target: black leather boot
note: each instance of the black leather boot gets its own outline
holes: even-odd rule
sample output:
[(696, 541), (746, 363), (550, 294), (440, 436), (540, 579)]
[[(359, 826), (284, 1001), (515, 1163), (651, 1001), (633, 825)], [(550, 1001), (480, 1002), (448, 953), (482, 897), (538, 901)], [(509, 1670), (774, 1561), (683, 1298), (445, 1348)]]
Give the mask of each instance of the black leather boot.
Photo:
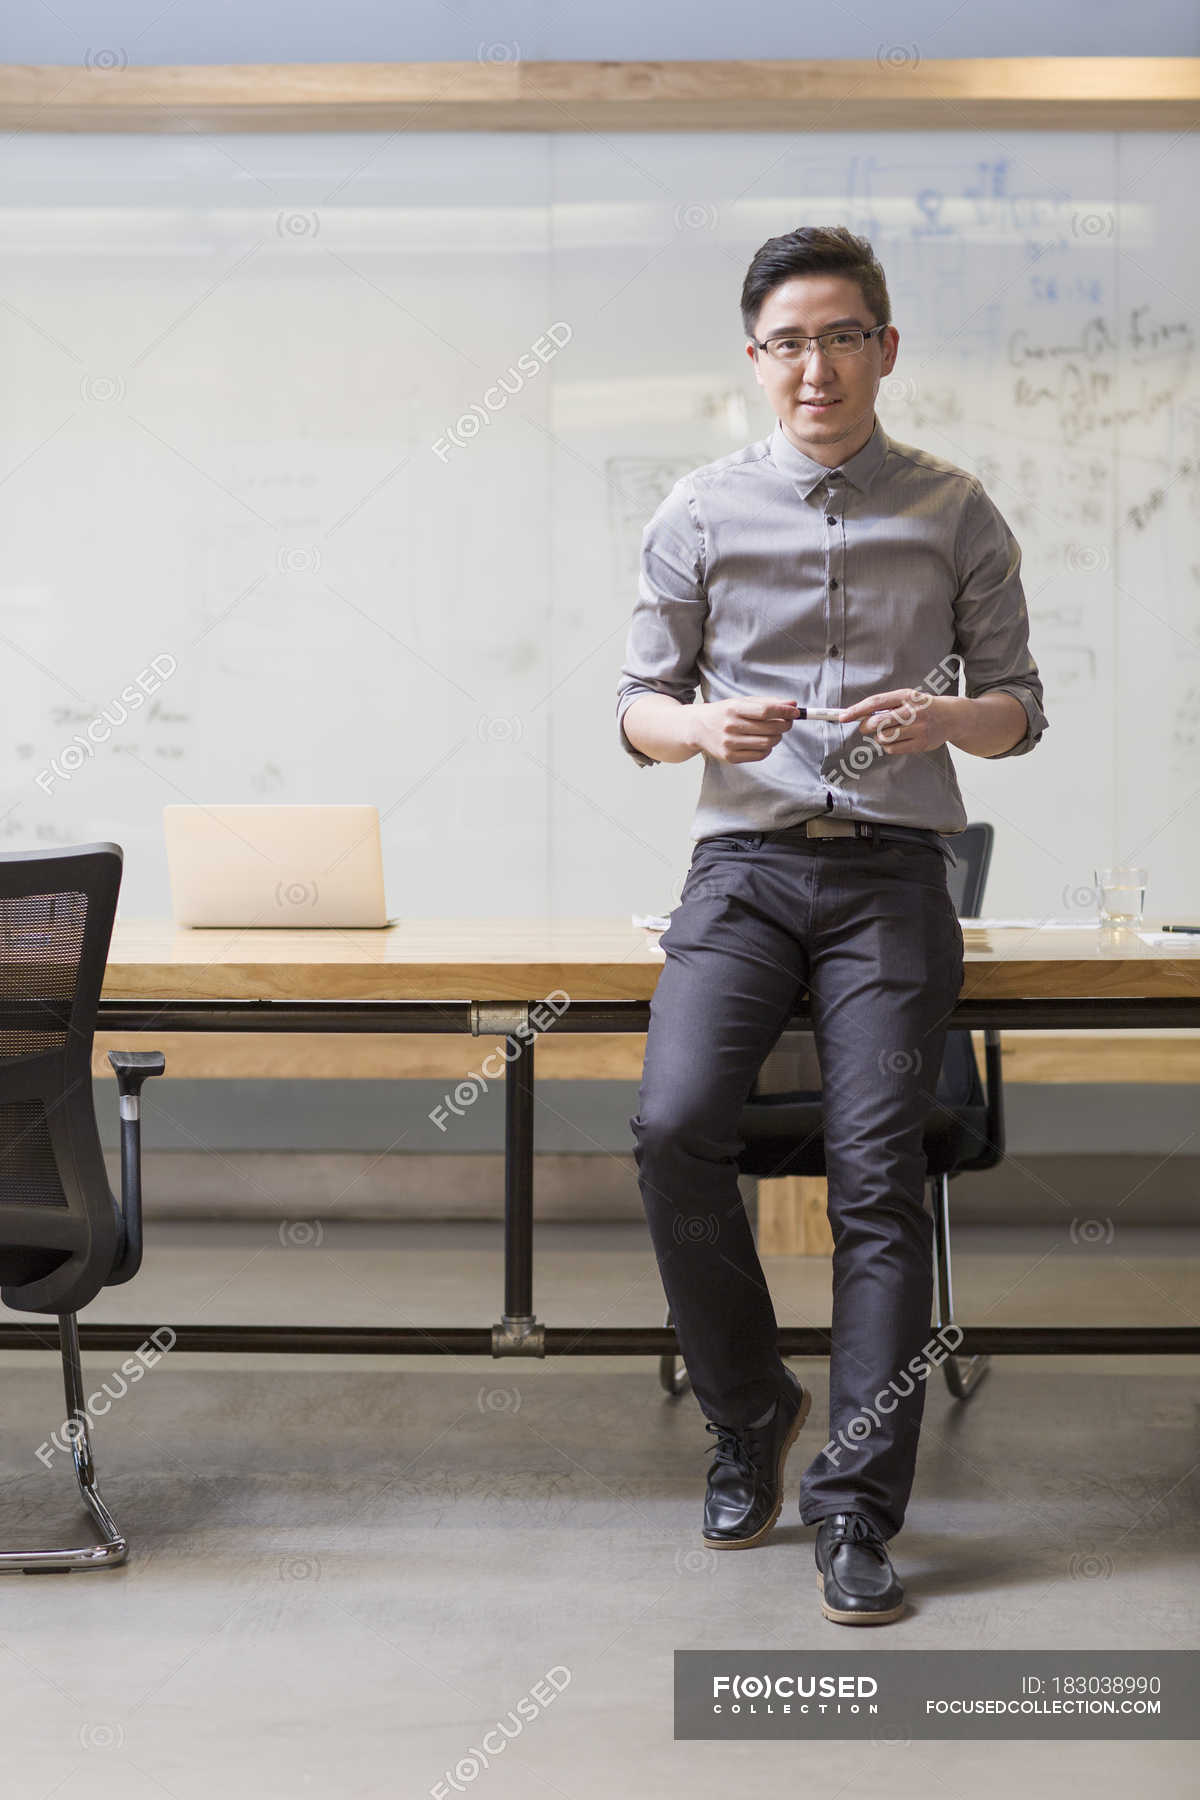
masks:
[(827, 1619), (844, 1624), (879, 1624), (897, 1619), (904, 1610), (904, 1590), (893, 1569), (885, 1543), (875, 1526), (864, 1514), (850, 1511), (826, 1516), (819, 1520), (815, 1549), (822, 1612)]
[(791, 1370), (786, 1368), (787, 1386), (769, 1411), (753, 1424), (737, 1429), (710, 1422), (705, 1429), (718, 1437), (708, 1475), (702, 1535), (704, 1544), (714, 1548), (744, 1548), (763, 1542), (773, 1527), (781, 1510), (786, 1457), (809, 1413), (812, 1397)]

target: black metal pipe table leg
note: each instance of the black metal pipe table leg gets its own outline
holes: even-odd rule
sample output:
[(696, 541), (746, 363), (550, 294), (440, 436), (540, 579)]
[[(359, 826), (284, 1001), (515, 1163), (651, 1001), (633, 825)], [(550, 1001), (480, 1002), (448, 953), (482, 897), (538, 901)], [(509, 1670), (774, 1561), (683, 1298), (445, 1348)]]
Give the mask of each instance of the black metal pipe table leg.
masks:
[(532, 1042), (524, 1044), (510, 1035), (506, 1041), (508, 1059), (505, 1078), (505, 1316), (522, 1318), (532, 1316), (534, 1097), (534, 1050)]
[[(533, 1307), (533, 1218), (535, 1057), (533, 1034), (527, 1030), (520, 1037), (510, 1029), (506, 1034), (505, 1111), (505, 1139), (504, 1310), (500, 1322), (492, 1327), (492, 1355), (545, 1356), (545, 1329), (535, 1318)], [(522, 1023), (528, 1024), (528, 1008), (521, 1008)]]

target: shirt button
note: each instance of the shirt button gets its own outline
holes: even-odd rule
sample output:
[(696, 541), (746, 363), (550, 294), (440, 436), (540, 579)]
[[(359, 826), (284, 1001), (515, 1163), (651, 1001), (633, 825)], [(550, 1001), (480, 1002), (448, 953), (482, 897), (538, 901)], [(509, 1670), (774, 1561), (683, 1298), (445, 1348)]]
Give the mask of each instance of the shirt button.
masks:
[(829, 646), (828, 654), (831, 656), (836, 656), (839, 652), (839, 647), (836, 644)]
[(832, 515), (826, 515), (826, 523), (831, 526), (836, 526), (838, 520), (836, 516)]
[(831, 578), (830, 585), (831, 589), (837, 589), (839, 583), (837, 578)]

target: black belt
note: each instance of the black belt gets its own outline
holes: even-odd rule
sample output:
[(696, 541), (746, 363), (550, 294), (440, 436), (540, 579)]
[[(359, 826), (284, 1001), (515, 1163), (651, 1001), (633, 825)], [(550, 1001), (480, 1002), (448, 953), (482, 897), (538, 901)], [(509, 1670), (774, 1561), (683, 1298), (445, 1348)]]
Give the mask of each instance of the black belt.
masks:
[(853, 838), (876, 842), (895, 838), (913, 840), (926, 843), (940, 851), (953, 866), (958, 859), (944, 835), (932, 828), (923, 828), (852, 819), (834, 819), (825, 813), (789, 826), (764, 832), (722, 832), (713, 835), (720, 839), (731, 838), (748, 844), (809, 842), (820, 838)]

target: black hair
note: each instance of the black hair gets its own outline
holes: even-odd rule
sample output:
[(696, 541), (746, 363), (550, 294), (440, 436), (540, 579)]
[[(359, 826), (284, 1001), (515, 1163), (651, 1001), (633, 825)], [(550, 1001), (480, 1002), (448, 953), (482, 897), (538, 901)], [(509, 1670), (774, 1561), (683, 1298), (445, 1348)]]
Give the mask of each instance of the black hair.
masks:
[(884, 272), (868, 240), (854, 235), (841, 226), (799, 228), (767, 240), (754, 255), (747, 272), (741, 293), (741, 315), (747, 338), (755, 339), (757, 318), (769, 293), (792, 277), (828, 273), (846, 276), (859, 284), (865, 304), (877, 324), (891, 324), (891, 309)]

